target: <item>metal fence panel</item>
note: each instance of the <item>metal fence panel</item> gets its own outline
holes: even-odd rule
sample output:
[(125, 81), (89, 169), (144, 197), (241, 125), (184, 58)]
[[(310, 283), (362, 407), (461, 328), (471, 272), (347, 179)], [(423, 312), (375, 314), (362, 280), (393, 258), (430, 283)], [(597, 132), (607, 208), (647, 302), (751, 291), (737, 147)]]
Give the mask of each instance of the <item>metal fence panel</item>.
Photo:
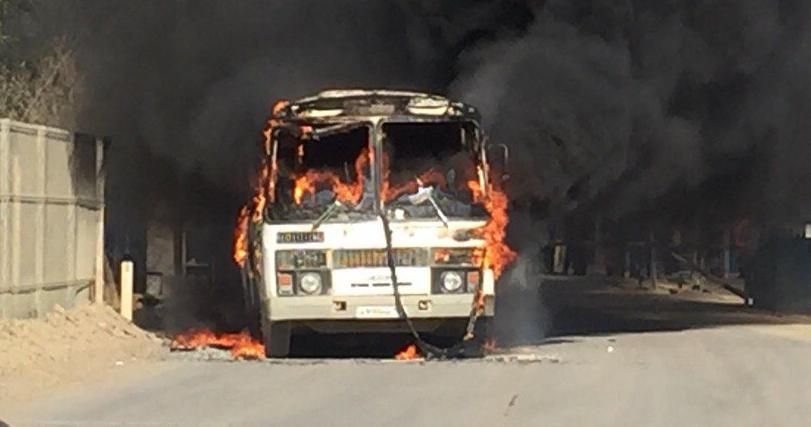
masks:
[(100, 233), (103, 228), (103, 142), (95, 138), (58, 129), (0, 119), (0, 317), (15, 318), (35, 317), (46, 312), (55, 304), (70, 307), (87, 300), (91, 286), (94, 282), (103, 256)]

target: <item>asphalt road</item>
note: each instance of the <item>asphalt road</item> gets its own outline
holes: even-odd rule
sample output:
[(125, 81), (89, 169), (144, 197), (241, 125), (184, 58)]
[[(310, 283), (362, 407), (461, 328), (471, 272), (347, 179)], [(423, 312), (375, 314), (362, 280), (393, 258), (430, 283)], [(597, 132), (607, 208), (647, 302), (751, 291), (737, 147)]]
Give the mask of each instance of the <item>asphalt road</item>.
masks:
[(172, 358), (147, 365), (136, 374), (123, 374), (120, 380), (56, 394), (19, 407), (4, 419), (12, 425), (381, 425), (600, 425), (617, 426), (752, 425), (809, 425), (811, 413), (811, 325), (791, 323), (798, 319), (775, 318), (745, 311), (738, 306), (702, 301), (678, 301), (671, 296), (608, 291), (598, 286), (562, 283), (544, 296), (552, 306), (545, 319), (555, 325), (549, 329), (555, 336), (543, 341), (511, 346), (503, 357), (457, 362), (397, 362), (380, 359), (315, 359), (268, 362), (192, 361)]

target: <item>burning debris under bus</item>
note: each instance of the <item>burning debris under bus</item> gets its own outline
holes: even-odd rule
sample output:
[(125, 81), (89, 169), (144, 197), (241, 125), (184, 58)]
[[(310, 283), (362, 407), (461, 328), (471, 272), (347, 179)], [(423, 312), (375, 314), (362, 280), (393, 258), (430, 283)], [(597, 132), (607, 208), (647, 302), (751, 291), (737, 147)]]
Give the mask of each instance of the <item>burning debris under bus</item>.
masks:
[(246, 305), (261, 321), (267, 355), (284, 356), (289, 352), (290, 334), (304, 329), (318, 332), (411, 331), (424, 348), (419, 332), (450, 333), (472, 338), (478, 317), (491, 318), (494, 310), (494, 281), (515, 256), (504, 241), (508, 204), (489, 163), (486, 140), (478, 124), (478, 112), (472, 107), (432, 95), (387, 91), (331, 91), (292, 103), (278, 102), (266, 130), (265, 154), (254, 198), (241, 212), (235, 237), (234, 258), (244, 269)]

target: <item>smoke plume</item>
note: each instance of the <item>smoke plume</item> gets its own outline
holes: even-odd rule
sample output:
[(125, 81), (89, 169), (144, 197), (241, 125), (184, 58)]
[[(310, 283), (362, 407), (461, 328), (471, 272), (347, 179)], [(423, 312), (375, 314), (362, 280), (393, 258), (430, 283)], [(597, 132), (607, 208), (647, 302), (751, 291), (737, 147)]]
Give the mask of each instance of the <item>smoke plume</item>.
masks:
[(246, 191), (261, 127), (273, 99), (297, 97), (331, 87), (396, 87), (449, 93), (480, 106), (493, 141), (510, 145), (515, 174), (528, 184), (512, 190), (515, 197), (542, 199), (565, 193), (580, 206), (598, 202), (599, 209), (621, 216), (676, 189), (684, 192), (722, 177), (736, 184), (715, 189), (736, 206), (766, 214), (798, 215), (806, 206), (795, 196), (809, 176), (804, 160), (809, 155), (807, 113), (811, 104), (809, 30), (811, 6), (800, 0), (670, 0), (650, 3), (639, 0), (476, 0), (442, 3), (414, 0), (384, 2), (368, 1), (166, 1), (112, 2), (100, 0), (71, 0), (60, 2), (34, 1), (36, 18), (53, 33), (74, 43), (84, 79), (81, 128), (114, 137), (119, 170), (135, 184), (161, 187), (160, 174), (199, 175), (208, 187), (226, 194)]
[(509, 228), (518, 232), (512, 232), (513, 236), (521, 236), (513, 239), (513, 247), (518, 253), (518, 257), (511, 266), (499, 280), (496, 311), (498, 314), (493, 321), (492, 334), (499, 344), (505, 346), (531, 344), (541, 342), (550, 333), (551, 321), (546, 305), (542, 298), (540, 286), (543, 278), (543, 270), (541, 264), (543, 258), (539, 241), (543, 241), (549, 236), (544, 236), (546, 224), (526, 211), (516, 211), (511, 215)]
[[(82, 84), (77, 98), (80, 130), (112, 137), (108, 167), (108, 212), (113, 215), (149, 209), (157, 198), (198, 201), (188, 212), (222, 216), (218, 222), (230, 225), (238, 207), (250, 194), (261, 134), (273, 100), (306, 96), (327, 88), (345, 87), (414, 89), (448, 94), (479, 106), (492, 142), (510, 147), (513, 184), (507, 189), (516, 201), (551, 201), (551, 220), (577, 209), (619, 217), (655, 206), (658, 212), (674, 214), (673, 204), (686, 206), (689, 212), (703, 214), (718, 207), (730, 216), (804, 219), (809, 207), (805, 186), (811, 179), (811, 143), (811, 3), (801, 0), (469, 0), (446, 2), (423, 0), (287, 1), (151, 0), (34, 0), (30, 19), (18, 26), (25, 32), (38, 25), (37, 35), (59, 37), (74, 49)], [(522, 257), (506, 276), (502, 312), (516, 317), (502, 324), (513, 340), (533, 340), (544, 333), (536, 296), (538, 245), (544, 227), (516, 213), (512, 218), (513, 237), (530, 236), (513, 241)], [(222, 260), (228, 260), (228, 245), (218, 244)], [(124, 229), (133, 221), (117, 220)]]
[(766, 214), (803, 208), (794, 191), (809, 176), (800, 159), (808, 158), (807, 121), (800, 118), (809, 108), (809, 6), (803, 1), (631, 1), (550, 0), (534, 8), (532, 23), (524, 34), (471, 48), (461, 62), (462, 76), (452, 85), (453, 93), (482, 107), (493, 140), (508, 143), (516, 153), (517, 167), (522, 174), (523, 191), (539, 196), (576, 189), (580, 203), (599, 198), (605, 201), (599, 208), (618, 214), (625, 213), (676, 188), (691, 188), (729, 173), (738, 178), (735, 185), (716, 189), (719, 195)]

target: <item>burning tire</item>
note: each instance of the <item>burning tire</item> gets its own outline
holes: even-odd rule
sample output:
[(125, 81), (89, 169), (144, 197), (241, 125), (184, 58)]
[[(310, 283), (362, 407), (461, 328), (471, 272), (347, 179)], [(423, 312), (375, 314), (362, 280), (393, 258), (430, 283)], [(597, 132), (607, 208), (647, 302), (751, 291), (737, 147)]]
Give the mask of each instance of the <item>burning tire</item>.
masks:
[(262, 332), (266, 358), (280, 358), (287, 357), (290, 352), (291, 330), (289, 322), (281, 322), (263, 321)]

